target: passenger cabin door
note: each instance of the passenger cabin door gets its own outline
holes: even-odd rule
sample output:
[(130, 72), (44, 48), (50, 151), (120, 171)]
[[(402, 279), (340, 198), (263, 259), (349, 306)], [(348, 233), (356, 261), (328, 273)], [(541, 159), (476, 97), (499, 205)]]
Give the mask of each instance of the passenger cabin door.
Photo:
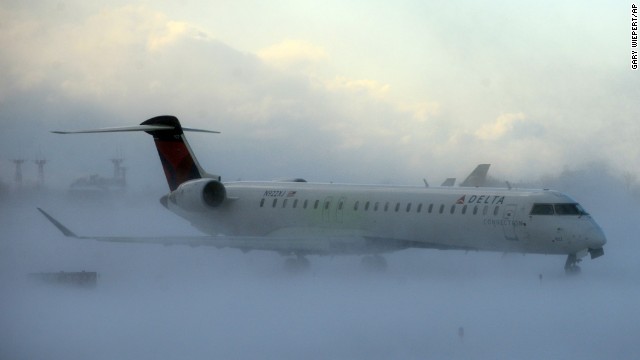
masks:
[(509, 241), (517, 241), (519, 240), (515, 230), (516, 224), (517, 205), (513, 204), (509, 204), (505, 206), (503, 214), (502, 223), (505, 239)]

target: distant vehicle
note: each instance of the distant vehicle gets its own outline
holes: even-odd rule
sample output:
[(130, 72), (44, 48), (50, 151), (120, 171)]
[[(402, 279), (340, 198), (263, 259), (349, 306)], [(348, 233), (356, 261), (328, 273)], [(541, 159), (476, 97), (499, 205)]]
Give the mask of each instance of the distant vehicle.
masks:
[(77, 272), (64, 272), (49, 272), (33, 273), (29, 274), (29, 277), (34, 280), (44, 283), (53, 284), (71, 285), (83, 287), (96, 287), (98, 276), (97, 272), (89, 272), (85, 271)]
[(547, 190), (517, 190), (468, 187), (421, 187), (315, 183), (303, 181), (250, 181), (222, 182), (220, 176), (206, 173), (199, 164), (184, 136), (184, 131), (213, 132), (204, 130), (183, 128), (175, 116), (157, 116), (136, 126), (77, 131), (55, 132), (64, 134), (77, 133), (143, 131), (153, 136), (170, 190), (159, 202), (168, 209), (185, 219), (208, 236), (188, 237), (118, 237), (78, 236), (44, 211), (39, 209), (65, 236), (113, 242), (175, 244), (195, 246), (204, 245), (235, 248), (243, 250), (269, 250), (288, 256), (286, 266), (293, 268), (308, 267), (307, 255), (330, 255), (345, 254), (364, 255), (363, 264), (377, 268), (387, 267), (382, 253), (412, 248), (468, 250), (566, 255), (565, 270), (570, 273), (579, 271), (578, 262), (589, 253), (593, 259), (604, 254), (605, 235), (593, 218), (572, 198), (560, 192)]
[(69, 193), (73, 195), (84, 196), (90, 196), (103, 195), (107, 196), (116, 193), (124, 193), (126, 186), (126, 168), (122, 167), (123, 158), (114, 158), (110, 160), (114, 165), (114, 176), (110, 178), (105, 177), (95, 174), (89, 176), (77, 178), (69, 187)]
[(90, 194), (94, 193), (99, 194), (106, 194), (124, 192), (126, 187), (124, 182), (118, 179), (106, 178), (100, 176), (96, 174), (85, 177), (78, 178), (69, 186), (69, 192), (72, 194)]

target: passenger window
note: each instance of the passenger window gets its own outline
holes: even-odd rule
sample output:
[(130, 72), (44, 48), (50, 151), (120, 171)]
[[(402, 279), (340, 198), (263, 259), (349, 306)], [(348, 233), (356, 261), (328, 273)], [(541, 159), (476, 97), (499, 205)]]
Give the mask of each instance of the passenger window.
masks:
[(298, 199), (295, 199), (293, 203), (293, 208), (296, 208), (298, 203)]
[(282, 208), (285, 208), (287, 204), (288, 200), (289, 199), (284, 199), (282, 206)]
[(397, 203), (395, 207), (395, 212), (398, 212), (400, 207), (400, 203)]
[(495, 216), (497, 216), (499, 212), (499, 209), (500, 207), (496, 205), (494, 209), (493, 214)]
[(530, 215), (553, 215), (554, 213), (554, 209), (552, 204), (534, 204), (530, 213)]
[(330, 202), (328, 201), (326, 201), (324, 205), (324, 209), (327, 210), (328, 210), (330, 206)]
[(379, 206), (379, 202), (376, 202), (374, 205), (374, 211), (378, 211)]
[(319, 204), (319, 200), (316, 200), (314, 203), (314, 209), (317, 209)]
[(487, 215), (489, 206), (487, 205), (485, 205), (483, 209), (483, 215), (485, 216)]
[(455, 212), (455, 204), (451, 206), (450, 210), (450, 214), (454, 214)]
[(428, 212), (429, 214), (432, 213), (433, 208), (433, 204), (430, 204), (428, 208)]
[(387, 212), (389, 207), (389, 202), (386, 202), (384, 207), (384, 211)]
[(410, 212), (412, 205), (410, 202), (408, 205), (407, 203), (406, 212)]
[(475, 205), (473, 211), (473, 215), (476, 215), (478, 211), (478, 207), (479, 206)]
[(365, 204), (365, 211), (369, 211), (368, 210), (370, 206), (370, 202), (368, 200)]
[(303, 207), (303, 209), (306, 209), (308, 205), (308, 200), (304, 200)]
[(354, 205), (354, 211), (357, 211), (359, 207), (359, 201), (356, 201)]
[(265, 202), (265, 199), (263, 199), (265, 198), (261, 199), (260, 203), (260, 207), (263, 207)]
[(277, 200), (279, 199), (275, 198), (273, 200), (272, 207), (275, 208), (277, 204)]
[(439, 213), (442, 214), (444, 210), (444, 206), (445, 207), (443, 204), (441, 204), (439, 209)]
[(338, 208), (338, 210), (342, 210), (343, 208), (344, 202), (342, 199), (339, 203)]
[(420, 203), (417, 208), (417, 213), (420, 213), (422, 209), (423, 205), (424, 204)]
[(462, 214), (466, 214), (467, 207), (466, 203), (462, 208)]

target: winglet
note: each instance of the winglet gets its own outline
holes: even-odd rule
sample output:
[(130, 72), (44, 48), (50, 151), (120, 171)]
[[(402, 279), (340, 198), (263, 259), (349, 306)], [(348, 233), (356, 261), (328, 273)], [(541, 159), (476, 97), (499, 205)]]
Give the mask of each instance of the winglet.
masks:
[(66, 236), (68, 237), (72, 237), (77, 238), (78, 236), (58, 221), (50, 215), (40, 208), (37, 208), (52, 224)]

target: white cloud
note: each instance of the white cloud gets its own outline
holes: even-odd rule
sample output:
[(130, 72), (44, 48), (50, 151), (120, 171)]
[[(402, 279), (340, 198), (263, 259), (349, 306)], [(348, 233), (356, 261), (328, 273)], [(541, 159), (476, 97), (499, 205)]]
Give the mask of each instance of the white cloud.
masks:
[(481, 140), (490, 141), (498, 140), (509, 135), (517, 124), (523, 122), (526, 116), (522, 113), (506, 113), (500, 115), (493, 123), (485, 124), (475, 132), (475, 136)]
[[(638, 163), (633, 133), (637, 128), (634, 115), (639, 106), (632, 101), (634, 88), (630, 78), (604, 68), (595, 76), (589, 75), (589, 65), (563, 71), (562, 65), (535, 67), (531, 74), (503, 60), (499, 73), (494, 65), (447, 62), (448, 52), (428, 54), (437, 58), (437, 63), (421, 62), (423, 53), (386, 54), (388, 62), (376, 72), (376, 61), (382, 61), (368, 53), (365, 62), (358, 55), (360, 43), (355, 43), (351, 53), (335, 52), (329, 43), (294, 35), (255, 52), (239, 51), (235, 45), (224, 43), (194, 23), (148, 7), (134, 5), (93, 7), (74, 17), (36, 7), (24, 12), (0, 6), (0, 44), (5, 50), (0, 57), (0, 102), (8, 96), (42, 94), (64, 114), (65, 107), (82, 106), (117, 115), (108, 117), (121, 126), (126, 119), (142, 119), (161, 113), (174, 113), (189, 124), (210, 126), (231, 135), (245, 136), (263, 147), (281, 148), (279, 170), (255, 166), (255, 177), (269, 176), (258, 171), (314, 171), (321, 166), (333, 169), (322, 172), (340, 174), (344, 166), (361, 166), (381, 175), (394, 169), (388, 179), (421, 179), (425, 174), (463, 172), (480, 162), (494, 162), (494, 169), (507, 168), (514, 172), (561, 168), (565, 163), (591, 161), (596, 155), (629, 168)], [(403, 76), (423, 85), (409, 93), (401, 78), (386, 70), (405, 71)], [(333, 66), (345, 57), (358, 66), (352, 69)], [(553, 59), (538, 51), (542, 64), (554, 64)], [(349, 180), (360, 181), (365, 174), (353, 172)], [(400, 39), (408, 42), (403, 49), (412, 48), (411, 38)], [(439, 28), (446, 29), (446, 22), (438, 22)], [(486, 124), (481, 122), (502, 114)]]
[(358, 95), (363, 95), (373, 97), (382, 100), (386, 98), (390, 89), (390, 84), (381, 84), (375, 80), (367, 79), (351, 79), (344, 77), (337, 77), (325, 82), (326, 87), (329, 91), (340, 92), (349, 92)]
[(152, 51), (156, 51), (178, 40), (182, 36), (186, 34), (190, 30), (190, 26), (187, 23), (174, 21), (166, 21), (161, 18), (163, 26), (158, 29), (161, 30), (161, 33), (155, 34), (150, 34), (148, 41), (148, 48)]
[(316, 67), (328, 61), (329, 57), (325, 50), (321, 47), (306, 41), (298, 40), (288, 39), (258, 51), (257, 56), (266, 63), (282, 70), (297, 71), (301, 71), (307, 73), (313, 73)]

